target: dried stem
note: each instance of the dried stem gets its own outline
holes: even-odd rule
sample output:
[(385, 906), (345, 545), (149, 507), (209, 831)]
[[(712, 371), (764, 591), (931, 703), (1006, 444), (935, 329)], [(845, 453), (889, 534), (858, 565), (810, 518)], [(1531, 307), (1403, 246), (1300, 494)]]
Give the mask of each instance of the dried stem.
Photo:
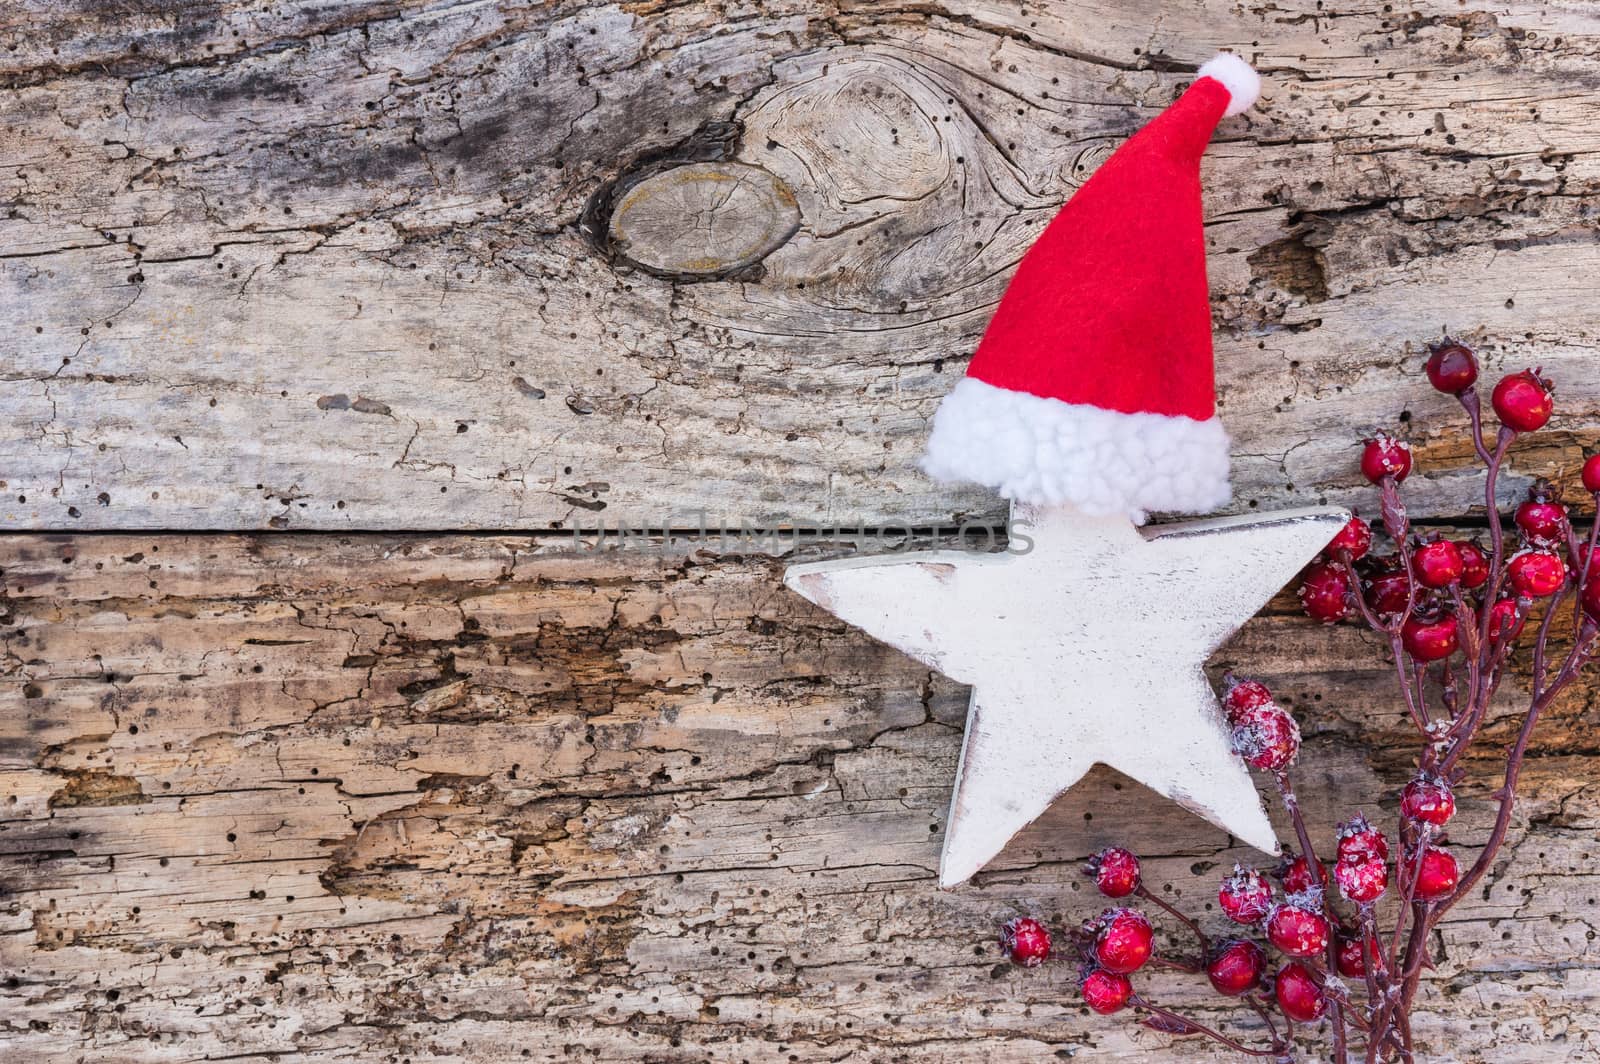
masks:
[(1137, 896), (1159, 907), (1185, 925), (1194, 935), (1197, 939), (1202, 957), (1207, 954), (1210, 944), (1209, 940), (1197, 923), (1170, 904), (1152, 893), (1142, 884), (1134, 891)]
[(1572, 649), (1553, 682), (1533, 702), (1508, 757), (1502, 786), (1495, 794), (1499, 804), (1496, 821), (1484, 849), (1470, 871), (1462, 877), (1456, 890), (1442, 906), (1447, 909), (1468, 893), (1490, 866), (1508, 830), (1515, 797), (1515, 788), (1532, 732), (1540, 714), (1549, 704), (1576, 676), (1593, 652), (1597, 631), (1594, 622), (1586, 620)]
[[(1302, 853), (1306, 860), (1315, 885), (1321, 889), (1324, 912), (1330, 926), (1338, 926), (1338, 918), (1333, 906), (1324, 868), (1314, 849), (1287, 771), (1279, 770), (1273, 775), (1283, 803), (1291, 818)], [(1341, 1062), (1346, 1059), (1346, 1043), (1344, 1003), (1330, 998), (1330, 1018), (1334, 1037), (1335, 1060)], [(1335, 968), (1337, 963), (1337, 937), (1330, 934), (1327, 960), (1330, 968)]]
[(1488, 465), (1491, 458), (1482, 430), (1481, 403), (1475, 387), (1470, 386), (1458, 394), (1458, 399), (1468, 414), (1471, 426), (1471, 436), (1475, 451), (1481, 461)]
[(1157, 955), (1151, 957), (1147, 963), (1154, 967), (1166, 968), (1184, 972), (1188, 974), (1199, 974), (1205, 971), (1204, 965), (1188, 958), (1177, 958), (1166, 956)]
[(1480, 623), (1479, 644), (1488, 644), (1493, 602), (1497, 602), (1504, 573), (1504, 535), (1503, 522), (1497, 505), (1496, 488), (1499, 469), (1508, 448), (1517, 433), (1502, 426), (1499, 433), (1494, 451), (1486, 459), (1485, 491), (1486, 513), (1489, 520), (1491, 547), (1489, 563), (1490, 575), (1485, 587), (1482, 600), (1486, 605)]
[(1286, 1047), (1276, 1040), (1270, 1049), (1253, 1049), (1222, 1033), (1177, 1013), (1155, 1005), (1146, 999), (1137, 995), (1129, 1001), (1134, 1007), (1142, 1009), (1173, 1024), (1180, 1025), (1190, 1033), (1197, 1034), (1210, 1038), (1235, 1051), (1251, 1057), (1281, 1057)]

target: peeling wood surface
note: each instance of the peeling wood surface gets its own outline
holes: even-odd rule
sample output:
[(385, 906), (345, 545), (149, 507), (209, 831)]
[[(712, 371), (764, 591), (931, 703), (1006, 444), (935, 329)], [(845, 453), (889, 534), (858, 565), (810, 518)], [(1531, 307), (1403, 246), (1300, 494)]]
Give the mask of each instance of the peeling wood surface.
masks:
[[(664, 528), (701, 509), (728, 521), (933, 522), (1004, 513), (986, 493), (934, 487), (913, 468), (929, 414), (959, 374), (1016, 261), (1039, 227), (1119, 140), (1156, 113), (1216, 46), (1238, 47), (1267, 73), (1265, 106), (1224, 124), (1205, 166), (1223, 418), (1237, 440), (1238, 506), (1345, 502), (1358, 482), (1349, 437), (1413, 414), (1435, 514), (1452, 513), (1462, 450), (1431, 435), (1454, 414), (1420, 387), (1416, 345), (1447, 327), (1481, 344), (1492, 371), (1542, 362), (1562, 386), (1559, 430), (1529, 461), (1567, 475), (1598, 434), (1600, 313), (1572, 284), (1600, 268), (1594, 221), (1600, 204), (1600, 17), (1589, 5), (1538, 1), (1236, 4), (1218, 0), (1076, 0), (1050, 4), (773, 1), (735, 11), (705, 2), (608, 5), (403, 0), (141, 3), (16, 0), (0, 16), (0, 305), (7, 337), (0, 383), (0, 526), (12, 529), (532, 529), (598, 518)], [(691, 165), (762, 175), (770, 196), (737, 206), (728, 240), (685, 211), (677, 245), (658, 215), (643, 241), (655, 277), (607, 247), (613, 192)]]
[[(3, 541), (7, 683), (0, 690), (0, 1033), (7, 1061), (566, 1061), (1034, 1061), (1064, 1059), (1198, 1059), (1187, 1046), (1154, 1058), (1166, 1038), (1082, 1014), (1062, 966), (1027, 974), (1000, 964), (992, 939), (998, 920), (1024, 910), (1076, 921), (1099, 911), (1077, 868), (1100, 844), (1125, 840), (1213, 926), (1215, 878), (1248, 848), (1102, 768), (959, 890), (936, 890), (937, 859), (968, 694), (781, 588), (780, 559), (637, 550), (592, 554), (524, 537), (266, 536), (12, 537)], [(1445, 924), (1420, 1035), (1434, 1060), (1551, 1061), (1596, 1055), (1599, 788), (1594, 783), (1592, 686), (1557, 705), (1529, 767), (1505, 866)], [(1303, 794), (1313, 823), (1328, 825), (1402, 778), (1403, 724), (1376, 649), (1362, 633), (1307, 624), (1284, 595), (1219, 654), (1213, 666), (1247, 663), (1282, 688), (1309, 736)], [(1479, 844), (1491, 820), (1484, 774), (1462, 802), (1458, 845)], [(1152, 991), (1220, 1019), (1217, 999), (1183, 980), (1153, 976)]]
[[(1016, 911), (1076, 920), (1098, 911), (1076, 868), (1100, 844), (1126, 841), (1198, 908), (1242, 847), (1101, 769), (959, 891), (935, 890), (935, 867), (968, 694), (782, 590), (782, 560), (757, 552), (580, 552), (551, 526), (1000, 521), (997, 499), (929, 484), (913, 468), (930, 413), (955, 379), (1030, 237), (1116, 143), (1161, 107), (1215, 47), (1239, 48), (1267, 74), (1265, 106), (1225, 124), (1205, 164), (1222, 413), (1236, 441), (1237, 508), (1368, 502), (1350, 441), (1404, 421), (1418, 444), (1417, 511), (1437, 519), (1479, 517), (1457, 417), (1420, 379), (1416, 345), (1447, 327), (1480, 345), (1490, 372), (1542, 362), (1560, 384), (1557, 429), (1519, 451), (1507, 495), (1536, 473), (1570, 478), (1600, 438), (1599, 308), (1579, 286), (1600, 267), (1600, 16), (1580, 3), (1089, 1), (1018, 3), (629, 3), (18, 0), (0, 9), (0, 467), (0, 681), (0, 1047), (7, 1062), (665, 1061), (985, 1061), (1224, 1058), (1082, 1013), (1060, 968), (1025, 975), (996, 964), (993, 926)], [(1433, 1060), (1532, 1062), (1600, 1056), (1595, 694), (1574, 690), (1542, 723), (1504, 866), (1446, 923), (1419, 1033)], [(1214, 660), (1263, 674), (1292, 700), (1310, 741), (1302, 798), (1324, 826), (1403, 779), (1409, 742), (1376, 645), (1358, 632), (1311, 627), (1281, 597)], [(754, 199), (707, 198), (676, 239), (667, 192), (695, 175), (732, 175)], [(1457, 843), (1470, 849), (1487, 834), (1487, 779), (1463, 797)], [(1219, 1019), (1214, 997), (1160, 976), (1155, 993)], [(645, 206), (643, 230), (618, 222), (623, 202)]]

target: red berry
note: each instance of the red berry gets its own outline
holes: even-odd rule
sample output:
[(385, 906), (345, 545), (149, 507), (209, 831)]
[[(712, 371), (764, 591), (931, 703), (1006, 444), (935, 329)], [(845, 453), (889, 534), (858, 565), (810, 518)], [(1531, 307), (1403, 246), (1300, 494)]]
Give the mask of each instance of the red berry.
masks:
[(1242, 712), (1232, 734), (1232, 749), (1255, 768), (1270, 771), (1282, 770), (1292, 764), (1298, 752), (1301, 739), (1298, 725), (1290, 714), (1275, 703), (1266, 703)]
[(1514, 599), (1504, 598), (1494, 604), (1490, 611), (1488, 634), (1491, 641), (1496, 641), (1504, 638), (1508, 640), (1513, 639), (1519, 634), (1526, 618), (1525, 612)]
[(1560, 544), (1566, 541), (1567, 515), (1566, 507), (1559, 502), (1548, 498), (1531, 498), (1518, 506), (1514, 519), (1526, 542), (1544, 546)]
[(1514, 555), (1507, 566), (1512, 585), (1520, 595), (1532, 598), (1540, 598), (1553, 594), (1561, 588), (1567, 577), (1566, 566), (1558, 555), (1545, 550), (1527, 550)]
[(1365, 594), (1369, 607), (1376, 613), (1390, 616), (1406, 611), (1409, 591), (1409, 579), (1403, 567), (1387, 566), (1376, 572), (1366, 581)]
[(1272, 891), (1265, 879), (1254, 869), (1235, 865), (1233, 872), (1223, 879), (1218, 893), (1219, 905), (1227, 917), (1236, 923), (1248, 925), (1256, 923), (1266, 916), (1272, 904)]
[(1600, 493), (1600, 453), (1589, 457), (1585, 462), (1582, 468), (1581, 477), (1584, 488), (1592, 493)]
[(1207, 967), (1208, 978), (1217, 992), (1230, 996), (1239, 996), (1258, 988), (1263, 977), (1266, 963), (1266, 956), (1263, 950), (1252, 941), (1235, 939), (1227, 941), (1217, 946)]
[(1347, 617), (1351, 611), (1350, 596), (1351, 586), (1347, 572), (1342, 566), (1332, 563), (1315, 563), (1305, 570), (1303, 582), (1298, 592), (1304, 611), (1313, 619), (1326, 623), (1334, 623)]
[(1442, 343), (1431, 348), (1431, 353), (1426, 365), (1426, 371), (1431, 383), (1437, 390), (1449, 394), (1459, 394), (1474, 384), (1478, 375), (1477, 361), (1469, 349), (1456, 341), (1447, 339)]
[(1287, 1017), (1298, 1022), (1312, 1022), (1322, 1018), (1327, 1008), (1326, 998), (1310, 972), (1302, 965), (1291, 962), (1283, 967), (1277, 974), (1274, 993), (1280, 1008)]
[(1127, 1004), (1133, 993), (1132, 984), (1125, 975), (1096, 968), (1085, 976), (1080, 987), (1086, 1004), (1096, 1013), (1107, 1015), (1118, 1012)]
[(1358, 903), (1371, 903), (1380, 897), (1386, 889), (1388, 881), (1388, 868), (1382, 860), (1368, 860), (1361, 862), (1340, 861), (1335, 865), (1334, 876), (1342, 895), (1350, 901)]
[[(1336, 966), (1339, 974), (1348, 978), (1363, 978), (1366, 973), (1366, 960), (1361, 939), (1339, 934), (1336, 958)], [(1373, 954), (1377, 954), (1377, 942), (1369, 938)]]
[(1336, 969), (1340, 975), (1349, 978), (1357, 978), (1364, 977), (1366, 969), (1365, 958), (1361, 941), (1340, 932), (1336, 937)]
[(1408, 618), (1402, 626), (1401, 635), (1405, 650), (1418, 661), (1430, 662), (1447, 658), (1456, 651), (1459, 638), (1458, 623), (1453, 614), (1446, 614), (1436, 620), (1424, 621), (1415, 616)]
[(1456, 543), (1446, 540), (1438, 540), (1421, 545), (1415, 550), (1413, 556), (1414, 570), (1420, 583), (1431, 588), (1445, 588), (1460, 580), (1464, 569), (1464, 561)]
[(1425, 850), (1418, 869), (1414, 892), (1418, 900), (1437, 900), (1450, 894), (1456, 889), (1459, 879), (1459, 870), (1455, 857), (1446, 850), (1430, 846)]
[(1589, 620), (1600, 622), (1600, 572), (1591, 572), (1582, 590), (1581, 597), (1582, 607)]
[(1469, 590), (1478, 588), (1486, 582), (1490, 575), (1488, 556), (1477, 544), (1468, 541), (1456, 543), (1457, 549), (1462, 559), (1463, 566), (1460, 581), (1461, 588)]
[(1360, 813), (1339, 826), (1337, 838), (1337, 858), (1339, 862), (1360, 863), (1376, 860), (1381, 862), (1387, 858), (1389, 849), (1385, 836)]
[(1121, 847), (1108, 847), (1092, 857), (1089, 862), (1088, 869), (1095, 879), (1097, 887), (1107, 898), (1121, 898), (1134, 893), (1140, 887), (1141, 879), (1139, 858), (1131, 852)]
[(1338, 558), (1340, 549), (1348, 551), (1352, 560), (1357, 560), (1365, 556), (1370, 549), (1373, 537), (1370, 525), (1358, 516), (1353, 517), (1329, 543), (1326, 550), (1329, 555)]
[(1291, 902), (1277, 905), (1267, 917), (1266, 930), (1269, 941), (1280, 950), (1291, 957), (1311, 957), (1326, 951), (1330, 929), (1327, 919), (1319, 912), (1306, 906)]
[(1125, 909), (1107, 909), (1098, 920), (1094, 948), (1095, 958), (1101, 966), (1112, 972), (1126, 974), (1137, 970), (1149, 959), (1153, 950), (1153, 928), (1147, 918), (1137, 910)]
[(1223, 700), (1224, 710), (1230, 725), (1238, 724), (1240, 716), (1244, 711), (1274, 701), (1268, 687), (1258, 681), (1250, 680), (1236, 680), (1230, 674), (1226, 679), (1226, 688)]
[(1311, 864), (1305, 856), (1286, 856), (1286, 860), (1278, 872), (1285, 893), (1291, 895), (1301, 893), (1319, 886), (1320, 882), (1315, 876)]
[(1401, 812), (1408, 818), (1438, 827), (1448, 822), (1455, 812), (1455, 801), (1450, 786), (1440, 777), (1429, 774), (1415, 776), (1403, 789), (1401, 796)]
[(1003, 950), (1012, 962), (1024, 967), (1037, 967), (1047, 959), (1051, 952), (1051, 937), (1047, 928), (1037, 920), (1023, 917), (1010, 920), (1002, 928), (1000, 943)]
[(1412, 457), (1408, 444), (1381, 434), (1375, 438), (1365, 442), (1361, 462), (1362, 473), (1372, 484), (1381, 484), (1385, 477), (1392, 477), (1396, 483), (1403, 481), (1412, 469)]
[(1492, 394), (1492, 403), (1495, 411), (1503, 424), (1517, 432), (1530, 432), (1542, 428), (1553, 414), (1553, 402), (1550, 385), (1539, 374), (1537, 370), (1526, 370), (1505, 377), (1496, 386)]

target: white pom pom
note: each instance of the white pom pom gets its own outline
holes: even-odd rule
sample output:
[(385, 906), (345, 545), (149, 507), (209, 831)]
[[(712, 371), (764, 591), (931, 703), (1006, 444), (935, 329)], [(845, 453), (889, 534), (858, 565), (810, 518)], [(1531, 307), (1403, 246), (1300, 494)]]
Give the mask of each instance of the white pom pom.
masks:
[(1228, 116), (1239, 114), (1249, 109), (1260, 96), (1260, 77), (1249, 64), (1235, 54), (1223, 52), (1218, 54), (1199, 68), (1198, 74), (1200, 78), (1209, 77), (1219, 82), (1230, 92), (1230, 102), (1224, 113)]

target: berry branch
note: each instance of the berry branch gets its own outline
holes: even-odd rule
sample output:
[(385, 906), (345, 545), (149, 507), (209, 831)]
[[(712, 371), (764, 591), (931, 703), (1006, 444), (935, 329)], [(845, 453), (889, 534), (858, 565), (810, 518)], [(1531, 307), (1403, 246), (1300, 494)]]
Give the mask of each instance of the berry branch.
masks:
[[(1142, 900), (1168, 913), (1194, 935), (1200, 958), (1157, 955), (1151, 922), (1133, 907), (1109, 908), (1071, 933), (1083, 1000), (1101, 1015), (1136, 1009), (1144, 1026), (1176, 1036), (1203, 1037), (1245, 1057), (1295, 1061), (1296, 1027), (1328, 1021), (1333, 1061), (1415, 1064), (1412, 1018), (1423, 975), (1433, 964), (1428, 941), (1441, 920), (1489, 872), (1509, 830), (1520, 772), (1537, 720), (1600, 651), (1600, 566), (1593, 566), (1600, 521), (1580, 538), (1554, 485), (1540, 478), (1514, 512), (1515, 550), (1496, 501), (1500, 473), (1514, 441), (1545, 426), (1553, 412), (1552, 386), (1534, 369), (1499, 380), (1490, 399), (1500, 425), (1491, 443), (1476, 389), (1479, 362), (1466, 346), (1449, 338), (1431, 347), (1425, 370), (1435, 389), (1457, 397), (1468, 417), (1473, 451), (1484, 468), (1489, 548), (1412, 527), (1401, 490), (1414, 462), (1408, 444), (1382, 433), (1364, 443), (1359, 467), (1379, 493), (1379, 518), (1391, 550), (1376, 555), (1372, 525), (1355, 516), (1304, 573), (1298, 595), (1305, 613), (1323, 623), (1363, 622), (1388, 645), (1404, 709), (1421, 739), (1414, 773), (1399, 792), (1398, 852), (1391, 856), (1390, 838), (1359, 813), (1339, 825), (1331, 867), (1317, 856), (1291, 778), (1302, 742), (1298, 723), (1261, 682), (1225, 676), (1223, 702), (1236, 753), (1251, 767), (1270, 775), (1294, 832), (1298, 855), (1287, 848), (1271, 882), (1254, 868), (1237, 865), (1221, 882), (1217, 895), (1222, 915), (1239, 928), (1255, 930), (1286, 959), (1269, 981), (1267, 951), (1250, 937), (1214, 935), (1145, 886), (1137, 856), (1120, 846), (1102, 850), (1085, 868), (1105, 898)], [(1457, 810), (1455, 790), (1465, 778), (1464, 757), (1478, 738), (1517, 640), (1539, 612), (1531, 644), (1531, 691), (1515, 739), (1505, 754), (1493, 826), (1473, 864), (1463, 875), (1445, 830)], [(1257, 1045), (1152, 1002), (1129, 978), (1146, 964), (1205, 976), (1218, 993), (1239, 999), (1248, 1009)], [(1050, 931), (1033, 919), (1007, 923), (1001, 943), (1014, 962), (1033, 967), (1051, 955)], [(1574, 637), (1562, 655), (1551, 638), (1570, 598)], [(1600, 508), (1600, 454), (1581, 468), (1583, 486)], [(1386, 895), (1394, 902), (1386, 929), (1379, 905)]]

